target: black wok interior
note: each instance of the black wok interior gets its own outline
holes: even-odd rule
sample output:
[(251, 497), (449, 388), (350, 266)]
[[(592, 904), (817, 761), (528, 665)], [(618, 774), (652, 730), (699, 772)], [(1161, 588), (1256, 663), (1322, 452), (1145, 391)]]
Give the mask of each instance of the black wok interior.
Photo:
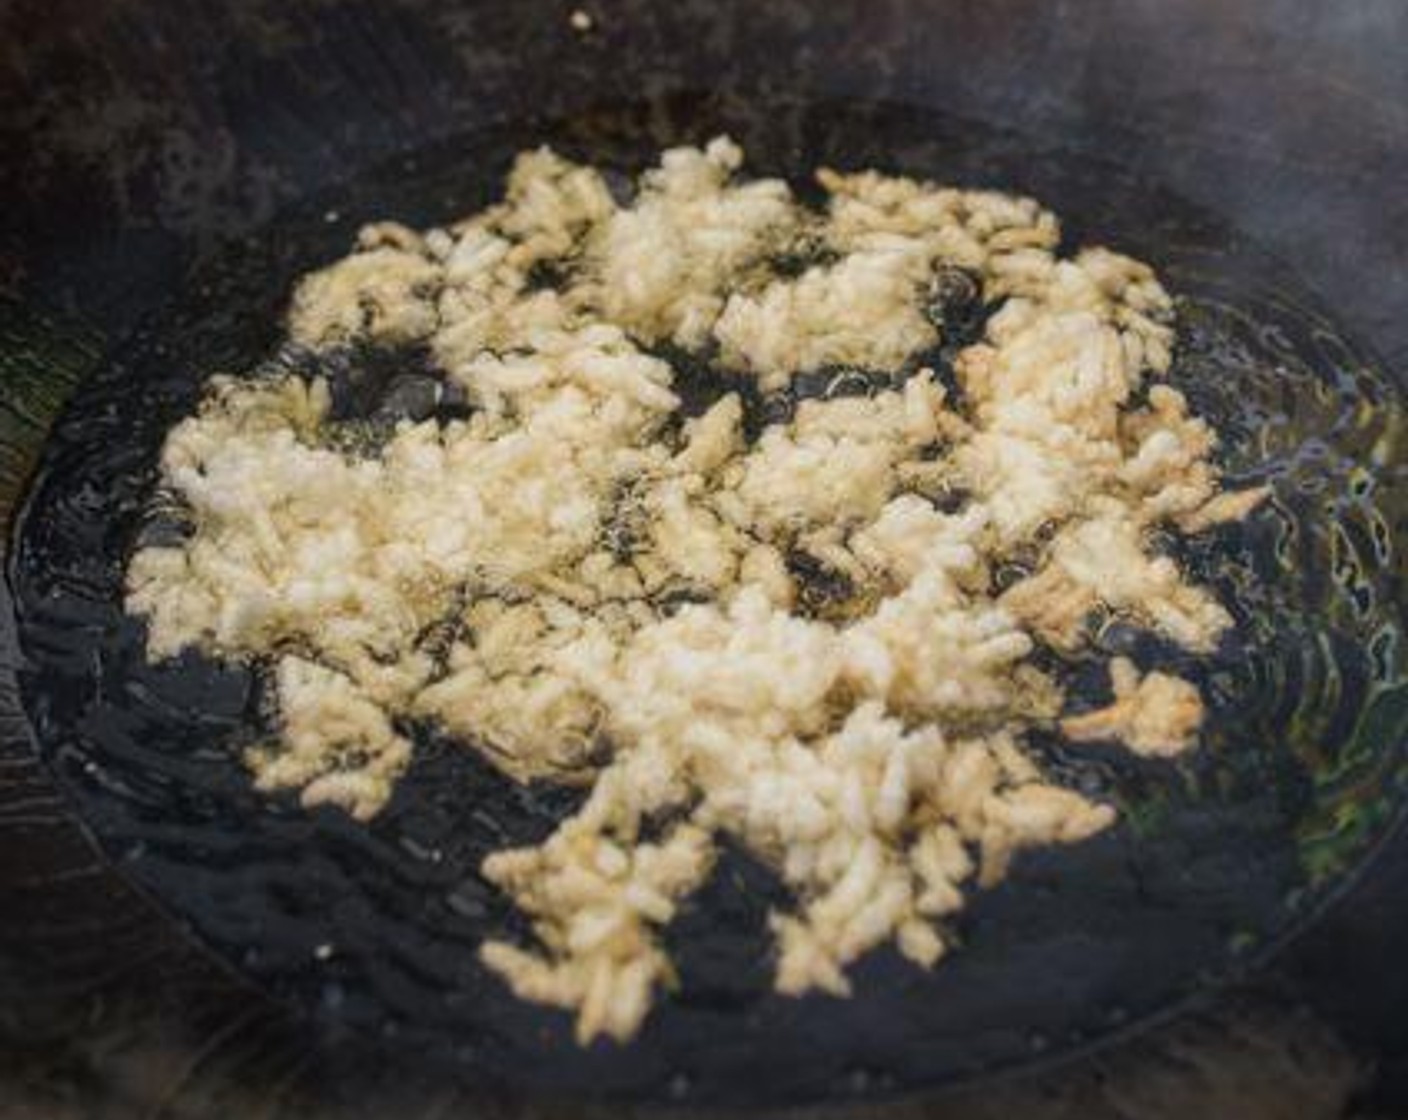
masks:
[[(1408, 1036), (1396, 1020), (1408, 997), (1392, 951), (1408, 931), (1408, 842), (1396, 829), (1408, 711), (1401, 671), (1403, 484), (1393, 446), (1408, 339), (1408, 202), (1399, 187), (1408, 168), (1408, 13), (1384, 2), (1326, 10), (1300, 3), (882, 4), (583, 4), (591, 29), (571, 25), (572, 4), (305, 1), (156, 6), (109, 0), (92, 5), (10, 5), (0, 51), (0, 140), (8, 172), (0, 183), (0, 510), (18, 511), (0, 634), (0, 893), (12, 918), (0, 934), (0, 985), (15, 993), (0, 1024), (0, 1100), (41, 1101), (49, 1114), (337, 1116), (580, 1113), (602, 1092), (634, 1107), (811, 1104), (985, 1115), (995, 1099), (1036, 1116), (1124, 1081), (1125, 1115), (1151, 1115), (1206, 1078), (1205, 1067), (1168, 1081), (1169, 1056), (1200, 1047), (1242, 1069), (1250, 1030), (1265, 1061), (1287, 1059), (1344, 1115), (1408, 1108)], [(821, 161), (856, 162), (1033, 191), (1070, 219), (1072, 237), (1110, 240), (1156, 262), (1186, 295), (1188, 377), (1235, 429), (1231, 469), (1266, 478), (1253, 446), (1301, 449), (1282, 464), (1290, 545), (1272, 524), (1222, 537), (1190, 560), (1222, 579), (1294, 573), (1292, 600), (1258, 599), (1277, 619), (1215, 659), (1203, 683), (1228, 692), (1217, 757), (1182, 772), (1105, 776), (1129, 807), (1158, 803), (1172, 823), (1030, 865), (976, 911), (973, 945), (929, 982), (882, 954), (864, 965), (855, 1004), (768, 998), (760, 918), (773, 885), (759, 868), (732, 857), (679, 947), (688, 989), (633, 1048), (575, 1051), (561, 1016), (518, 1005), (466, 963), (485, 924), (510, 920), (471, 872), (485, 846), (538, 834), (565, 803), (562, 793), (513, 789), (464, 752), (434, 742), (371, 839), (332, 814), (309, 817), (251, 796), (221, 743), (249, 720), (249, 681), (200, 663), (159, 671), (140, 666), (140, 631), (112, 606), (159, 433), (190, 404), (202, 374), (267, 357), (288, 279), (343, 249), (359, 220), (387, 213), (433, 221), (487, 202), (509, 153), (545, 138), (590, 158), (636, 167), (657, 147), (723, 127), (743, 139), (761, 170), (793, 175)], [(1237, 1099), (1271, 1099), (1296, 1081), (1256, 1070)], [(1296, 665), (1257, 701), (1258, 665)], [(1259, 740), (1253, 763), (1229, 764), (1240, 736)], [(329, 963), (312, 960), (325, 940), (349, 947)], [(470, 812), (481, 803), (503, 807), (487, 825)]]

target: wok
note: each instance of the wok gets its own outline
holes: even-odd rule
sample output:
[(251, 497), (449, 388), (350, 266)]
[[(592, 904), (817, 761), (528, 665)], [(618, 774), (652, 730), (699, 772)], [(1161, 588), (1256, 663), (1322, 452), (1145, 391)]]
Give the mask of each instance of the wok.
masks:
[[(0, 966), (24, 1009), (7, 1033), (19, 1078), (34, 1079), (36, 1038), (65, 1042), (53, 1078), (65, 1093), (184, 1114), (397, 1115), (454, 1107), (612, 1108), (620, 1104), (793, 1105), (947, 1092), (953, 1110), (1062, 1092), (1124, 1053), (1149, 1093), (1149, 1061), (1177, 1040), (1222, 1038), (1246, 1016), (1282, 1039), (1287, 1004), (1317, 1007), (1315, 1084), (1369, 1084), (1367, 1100), (1393, 1107), (1403, 981), (1375, 975), (1408, 917), (1391, 899), (1408, 874), (1398, 820), (1408, 706), (1401, 668), (1403, 504), (1398, 357), (1407, 352), (1408, 239), (1396, 173), (1408, 169), (1408, 121), (1395, 48), (1408, 47), (1408, 15), (1369, 3), (1326, 12), (1290, 2), (1053, 5), (931, 3), (593, 6), (456, 4), (417, 0), (154, 7), (110, 0), (85, 7), (11, 5), (6, 37), (3, 396), (4, 508), (13, 512), (4, 621), (4, 888), (11, 901)], [(1228, 470), (1276, 486), (1273, 511), (1186, 554), (1237, 603), (1238, 639), (1195, 672), (1214, 705), (1208, 749), (1182, 768), (1068, 759), (1050, 743), (1051, 761), (1115, 797), (1126, 812), (1120, 830), (1075, 850), (1034, 854), (964, 919), (970, 945), (930, 977), (881, 952), (859, 965), (854, 1001), (771, 995), (763, 916), (780, 895), (767, 871), (734, 852), (671, 935), (683, 980), (633, 1044), (575, 1047), (565, 1015), (516, 1002), (474, 960), (477, 940), (515, 920), (475, 871), (484, 851), (542, 835), (573, 795), (507, 783), (470, 752), (427, 736), (394, 803), (369, 831), (330, 811), (308, 814), (253, 794), (231, 748), (262, 716), (249, 675), (195, 658), (150, 668), (116, 598), (163, 430), (191, 407), (203, 376), (268, 356), (291, 279), (345, 249), (358, 222), (378, 216), (439, 221), (487, 203), (512, 153), (540, 142), (622, 169), (639, 168), (661, 145), (733, 133), (757, 170), (798, 177), (820, 163), (878, 167), (1034, 193), (1064, 217), (1069, 242), (1106, 241), (1152, 261), (1184, 300), (1182, 377), (1228, 436)], [(102, 1040), (135, 1037), (147, 1066), (115, 1065)], [(1377, 1084), (1355, 1074), (1367, 1056), (1381, 1067)], [(1023, 1089), (993, 1079), (1039, 1070)]]

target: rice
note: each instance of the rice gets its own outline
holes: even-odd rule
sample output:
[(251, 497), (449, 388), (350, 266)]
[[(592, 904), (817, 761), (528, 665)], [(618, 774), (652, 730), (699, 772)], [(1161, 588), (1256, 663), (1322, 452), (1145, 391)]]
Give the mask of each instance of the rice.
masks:
[[(300, 282), (287, 318), (291, 340), (316, 349), (358, 341), (423, 345), (473, 407), (467, 419), (399, 423), (380, 445), (352, 450), (323, 382), (303, 377), (215, 379), (198, 412), (171, 430), (161, 458), (163, 497), (188, 511), (192, 532), (179, 545), (140, 549), (129, 565), (127, 609), (145, 618), (153, 660), (191, 647), (234, 662), (278, 657), (269, 685), (281, 716), (280, 736), (247, 754), (256, 784), (372, 818), (414, 756), (404, 720), (433, 720), (515, 778), (587, 783), (587, 800), (540, 845), (491, 854), (481, 870), (533, 920), (534, 944), (484, 943), (481, 959), (521, 997), (574, 1011), (579, 1039), (631, 1037), (674, 974), (659, 933), (709, 874), (725, 834), (775, 868), (793, 901), (772, 917), (779, 991), (849, 993), (848, 966), (887, 941), (925, 969), (943, 958), (968, 891), (998, 882), (1021, 849), (1082, 841), (1113, 823), (1114, 809), (1048, 780), (1024, 747), (1030, 729), (1054, 726), (1072, 740), (1115, 739), (1140, 755), (1172, 756), (1196, 744), (1203, 704), (1191, 683), (1116, 658), (1109, 706), (1068, 714), (1060, 682), (1032, 662), (1038, 648), (1084, 652), (1096, 611), (1110, 612), (1194, 651), (1209, 652), (1232, 621), (1223, 606), (1153, 548), (1153, 531), (1188, 534), (1250, 513), (1265, 492), (1220, 490), (1213, 432), (1166, 377), (1174, 343), (1171, 301), (1147, 265), (1100, 247), (1058, 257), (1059, 222), (1033, 200), (882, 175), (819, 171), (826, 209), (803, 207), (780, 179), (742, 180), (739, 147), (721, 137), (701, 149), (674, 148), (619, 202), (599, 172), (542, 149), (519, 157), (501, 202), (448, 227), (417, 231), (386, 221), (363, 229), (355, 252)], [(770, 394), (836, 365), (885, 378), (871, 395), (809, 400), (750, 438), (742, 398), (725, 387), (703, 413), (684, 419), (664, 343), (700, 354)], [(922, 359), (946, 328), (935, 294), (958, 269), (998, 311), (956, 361), (957, 401)], [(995, 574), (1021, 557), (1031, 572), (1003, 590)]]

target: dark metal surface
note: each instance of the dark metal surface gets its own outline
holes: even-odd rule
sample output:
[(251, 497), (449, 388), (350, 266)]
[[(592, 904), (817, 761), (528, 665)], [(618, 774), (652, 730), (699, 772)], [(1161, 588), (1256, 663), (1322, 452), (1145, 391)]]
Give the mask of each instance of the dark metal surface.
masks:
[[(1397, 5), (1215, 4), (1026, 4), (731, 5), (601, 5), (593, 32), (574, 32), (565, 6), (402, 3), (9, 5), (3, 43), (5, 161), (2, 271), (28, 308), (7, 310), (3, 434), (11, 498), (68, 378), (76, 379), (149, 308), (201, 245), (266, 221), (280, 202), (347, 178), (393, 153), (494, 120), (578, 110), (590, 102), (667, 88), (728, 86), (743, 104), (758, 88), (927, 102), (1109, 156), (1215, 210), (1295, 264), (1356, 339), (1392, 359), (1408, 345), (1403, 317), (1408, 206), (1396, 188), (1408, 166), (1408, 80), (1398, 63), (1408, 18)], [(8, 1074), (0, 1069), (0, 1100), (39, 1115), (444, 1115), (517, 1110), (512, 1102), (387, 1067), (384, 1053), (298, 1025), (195, 950), (88, 854), (12, 723), (0, 791), (0, 890), (12, 915), (0, 936)], [(1172, 1101), (1222, 1114), (1338, 1115), (1358, 1088), (1361, 1110), (1397, 1114), (1405, 1042), (1394, 1011), (1408, 1002), (1393, 951), (1408, 926), (1399, 898), (1408, 884), (1408, 857), (1391, 850), (1362, 885), (1248, 992), (1197, 1019), (989, 1096), (948, 1097), (943, 1114), (986, 1115), (996, 1106), (1088, 1115), (1159, 1115)], [(55, 353), (53, 322), (35, 324), (34, 307), (68, 318), (69, 347)]]

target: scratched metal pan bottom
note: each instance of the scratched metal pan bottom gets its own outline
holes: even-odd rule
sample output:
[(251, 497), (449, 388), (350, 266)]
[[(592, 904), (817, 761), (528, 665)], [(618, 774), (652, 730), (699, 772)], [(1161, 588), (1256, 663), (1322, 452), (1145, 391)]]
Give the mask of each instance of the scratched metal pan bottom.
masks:
[[(317, 1019), (354, 1028), (437, 1067), (557, 1096), (587, 1092), (644, 1100), (791, 1102), (943, 1084), (1057, 1059), (1149, 1021), (1264, 960), (1354, 873), (1396, 814), (1408, 698), (1396, 664), (1402, 618), (1392, 557), (1407, 495), (1388, 492), (1401, 399), (1295, 278), (1295, 263), (1276, 260), (1205, 212), (1112, 166), (967, 121), (885, 104), (684, 98), (604, 107), (573, 119), (488, 128), (388, 164), (287, 211), (259, 232), (205, 256), (156, 314), (77, 389), (50, 438), (16, 533), (10, 571), (26, 662), (22, 696), (46, 763), (101, 846), (129, 877), (235, 970)], [(481, 939), (518, 928), (505, 901), (476, 874), (486, 851), (543, 837), (575, 801), (571, 792), (512, 785), (465, 748), (424, 735), (409, 775), (370, 827), (254, 792), (238, 758), (263, 718), (252, 676), (195, 656), (155, 668), (144, 660), (142, 628), (120, 610), (121, 574), (139, 528), (163, 432), (192, 407), (207, 375), (252, 366), (273, 354), (290, 281), (346, 249), (359, 222), (384, 215), (429, 224), (490, 202), (513, 153), (545, 141), (594, 162), (634, 171), (666, 144), (704, 139), (722, 129), (745, 145), (753, 171), (799, 178), (823, 162), (1033, 193), (1064, 218), (1070, 243), (1102, 242), (1152, 262), (1179, 299), (1180, 350), (1173, 378), (1221, 433), (1230, 483), (1271, 482), (1276, 499), (1249, 521), (1186, 546), (1180, 559), (1230, 603), (1238, 624), (1214, 657), (1189, 660), (1160, 649), (1211, 701), (1205, 749), (1178, 764), (1131, 763), (1113, 753), (1045, 746), (1058, 774), (1119, 804), (1121, 824), (1087, 844), (1022, 856), (1005, 885), (975, 897), (959, 925), (964, 946), (930, 975), (882, 950), (857, 966), (854, 999), (774, 995), (765, 917), (781, 890), (766, 870), (733, 852), (667, 935), (682, 978), (634, 1043), (576, 1047), (567, 1015), (517, 1001), (475, 958)], [(1125, 633), (1108, 638), (1136, 650), (1153, 639)], [(1094, 684), (1096, 663), (1074, 685)]]

